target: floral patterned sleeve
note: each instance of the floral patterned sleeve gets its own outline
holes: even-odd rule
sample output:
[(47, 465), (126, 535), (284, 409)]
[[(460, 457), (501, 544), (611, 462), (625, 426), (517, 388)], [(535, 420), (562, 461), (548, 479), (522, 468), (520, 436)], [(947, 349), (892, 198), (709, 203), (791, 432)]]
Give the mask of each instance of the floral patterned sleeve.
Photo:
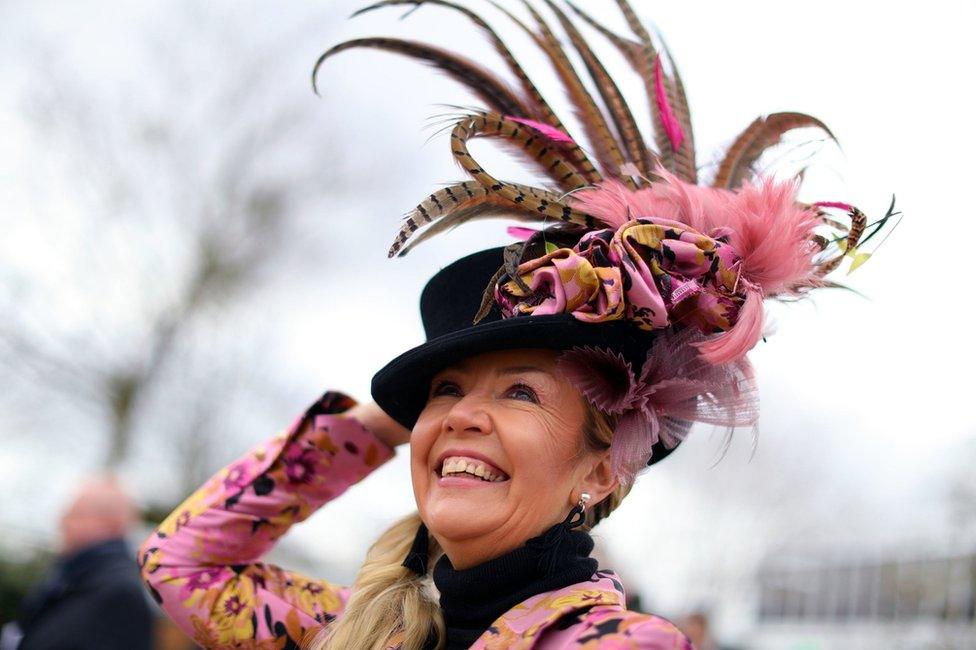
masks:
[(392, 451), (354, 419), (339, 414), (355, 404), (348, 396), (328, 392), (284, 432), (256, 448), (216, 474), (164, 520), (139, 550), (139, 562), (143, 577), (155, 600), (184, 631), (206, 648), (297, 648), (306, 632), (325, 625), (341, 612), (348, 597), (348, 589), (260, 562), (260, 558), (294, 524), (304, 520), (325, 503), (335, 498), (392, 456)]

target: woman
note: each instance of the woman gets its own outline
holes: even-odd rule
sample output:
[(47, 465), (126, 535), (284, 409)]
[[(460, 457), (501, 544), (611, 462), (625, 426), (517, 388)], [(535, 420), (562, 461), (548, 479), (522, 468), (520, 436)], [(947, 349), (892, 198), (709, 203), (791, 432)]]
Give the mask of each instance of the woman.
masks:
[[(823, 278), (883, 226), (842, 203), (800, 204), (794, 183), (751, 178), (752, 164), (789, 128), (824, 125), (800, 113), (761, 117), (734, 142), (709, 187), (699, 186), (688, 110), (674, 65), (660, 54), (625, 0), (617, 1), (636, 39), (619, 37), (577, 10), (579, 16), (611, 39), (641, 75), (648, 89), (658, 147), (649, 149), (617, 87), (568, 16), (547, 2), (583, 61), (611, 116), (603, 116), (544, 17), (528, 5), (534, 29), (512, 17), (548, 55), (583, 121), (595, 160), (571, 137), (496, 33), (477, 14), (445, 0), (388, 0), (375, 6), (437, 4), (459, 12), (485, 30), (522, 87), (516, 92), (486, 69), (434, 47), (392, 39), (360, 39), (335, 46), (320, 61), (352, 47), (376, 47), (427, 60), (473, 88), (489, 110), (461, 117), (451, 136), (452, 154), (472, 178), (434, 193), (407, 218), (390, 252), (402, 254), (421, 239), (489, 210), (551, 226), (540, 231), (518, 229), (519, 243), (466, 256), (434, 275), (420, 298), (427, 342), (391, 361), (373, 379), (374, 404), (357, 405), (342, 394), (326, 393), (285, 432), (220, 472), (166, 519), (142, 549), (139, 565), (158, 603), (206, 647), (421, 648), (569, 648), (600, 647), (691, 648), (690, 642), (664, 618), (625, 610), (622, 586), (612, 572), (597, 568), (587, 531), (614, 510), (628, 492), (638, 471), (670, 454), (697, 421), (732, 428), (756, 424), (755, 382), (745, 354), (762, 336), (764, 298), (795, 297), (829, 282)], [(261, 564), (260, 558), (287, 529), (361, 479), (409, 441), (412, 485), (419, 513), (393, 525), (372, 547), (351, 589)], [(472, 158), (466, 142), (475, 136), (502, 138), (548, 174), (560, 192), (497, 180)]]

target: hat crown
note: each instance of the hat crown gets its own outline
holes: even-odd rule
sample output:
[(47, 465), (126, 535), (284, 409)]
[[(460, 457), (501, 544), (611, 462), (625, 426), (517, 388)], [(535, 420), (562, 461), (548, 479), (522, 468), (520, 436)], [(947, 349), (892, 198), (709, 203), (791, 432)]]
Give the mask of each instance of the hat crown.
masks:
[[(498, 269), (503, 257), (503, 246), (477, 252), (459, 259), (443, 268), (428, 281), (421, 294), (420, 301), (421, 317), (427, 340), (431, 340), (447, 334), (471, 327), (480, 307), (485, 287)], [(482, 321), (491, 322), (499, 320), (503, 317), (496, 305)]]

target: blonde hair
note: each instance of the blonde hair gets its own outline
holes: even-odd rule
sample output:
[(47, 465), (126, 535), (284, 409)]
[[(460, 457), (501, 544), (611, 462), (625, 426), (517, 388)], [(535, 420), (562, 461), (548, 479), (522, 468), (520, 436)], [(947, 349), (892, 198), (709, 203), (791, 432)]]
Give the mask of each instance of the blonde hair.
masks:
[[(354, 583), (350, 597), (340, 617), (322, 630), (307, 647), (311, 650), (361, 648), (365, 650), (383, 650), (398, 642), (404, 650), (420, 649), (424, 647), (429, 637), (436, 635), (439, 649), (445, 636), (443, 619), (438, 601), (434, 594), (430, 574), (420, 576), (402, 565), (412, 545), (421, 522), (419, 514), (415, 513), (398, 521), (381, 535), (370, 549)], [(429, 569), (442, 553), (432, 535), (429, 539)]]
[[(445, 626), (439, 603), (434, 593), (430, 571), (442, 552), (433, 537), (429, 537), (428, 575), (419, 576), (402, 565), (412, 545), (422, 519), (415, 513), (393, 524), (372, 546), (354, 583), (351, 597), (340, 617), (318, 633), (308, 646), (309, 650), (328, 650), (353, 647), (371, 650), (382, 650), (399, 644), (404, 650), (418, 650), (425, 647), (429, 639), (436, 638), (436, 648), (442, 648), (445, 641)], [(583, 440), (586, 448), (593, 451), (603, 451), (609, 448), (614, 425), (611, 419), (587, 403), (587, 412), (583, 428)], [(587, 509), (585, 522), (587, 527), (594, 526), (614, 510), (630, 490), (630, 485), (622, 485), (600, 502)]]

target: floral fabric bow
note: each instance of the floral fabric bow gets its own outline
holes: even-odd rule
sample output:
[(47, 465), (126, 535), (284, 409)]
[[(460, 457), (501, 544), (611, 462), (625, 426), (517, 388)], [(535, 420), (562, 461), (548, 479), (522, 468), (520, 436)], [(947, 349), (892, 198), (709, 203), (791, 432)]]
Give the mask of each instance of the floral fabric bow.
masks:
[(495, 298), (505, 316), (570, 313), (579, 320), (594, 323), (625, 319), (645, 330), (662, 330), (676, 324), (691, 325), (705, 334), (728, 330), (736, 321), (740, 307), (746, 299), (747, 284), (739, 281), (737, 270), (738, 257), (725, 240), (728, 231), (718, 229), (708, 236), (676, 221), (657, 218), (643, 218), (627, 222), (617, 229), (604, 229), (587, 233), (574, 248), (561, 248), (519, 265), (521, 283), (511, 278), (497, 284)]

